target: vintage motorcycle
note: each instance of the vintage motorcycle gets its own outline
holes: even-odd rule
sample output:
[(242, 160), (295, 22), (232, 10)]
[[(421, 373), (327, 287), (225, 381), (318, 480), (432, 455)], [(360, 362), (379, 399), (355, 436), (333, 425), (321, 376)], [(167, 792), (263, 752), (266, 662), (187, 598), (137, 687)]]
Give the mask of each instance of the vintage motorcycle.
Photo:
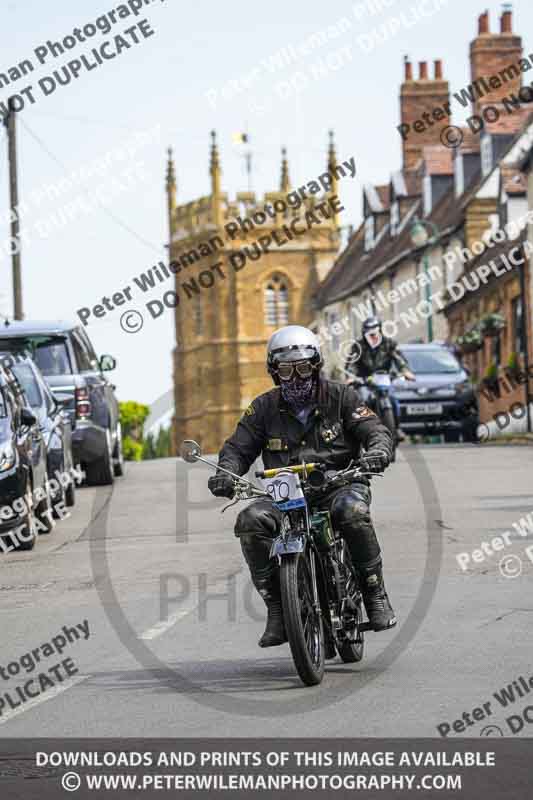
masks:
[(391, 433), (393, 441), (393, 457), (391, 461), (395, 461), (396, 448), (398, 441), (396, 417), (391, 396), (393, 392), (393, 380), (398, 377), (397, 373), (381, 370), (373, 373), (366, 378), (355, 377), (348, 383), (355, 388), (364, 403), (374, 410)]
[(182, 442), (181, 455), (187, 463), (201, 461), (234, 477), (234, 498), (222, 511), (239, 501), (260, 497), (269, 497), (281, 513), (280, 535), (272, 541), (270, 556), (279, 560), (282, 605), (286, 632), (296, 669), (303, 683), (309, 686), (319, 684), (323, 678), (325, 659), (334, 657), (337, 651), (344, 663), (361, 661), (364, 649), (364, 632), (370, 629), (370, 623), (363, 621), (362, 596), (357, 576), (344, 540), (332, 526), (329, 512), (317, 508), (324, 496), (332, 490), (348, 484), (356, 477), (370, 474), (351, 462), (346, 469), (339, 471), (328, 470), (322, 463), (309, 463), (255, 472), (255, 476), (263, 481), (263, 490), (246, 479), (216, 465), (201, 457), (201, 447), (191, 439)]

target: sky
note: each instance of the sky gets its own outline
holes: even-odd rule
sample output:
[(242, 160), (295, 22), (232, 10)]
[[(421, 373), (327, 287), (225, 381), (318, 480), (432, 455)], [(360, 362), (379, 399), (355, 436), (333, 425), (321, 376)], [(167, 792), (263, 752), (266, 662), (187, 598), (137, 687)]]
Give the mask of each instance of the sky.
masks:
[[(469, 83), (469, 44), (477, 32), (477, 16), (488, 7), (492, 31), (499, 30), (500, 3), (484, 0), (338, 0), (334, 5), (319, 2), (293, 3), (272, 0), (266, 5), (235, 0), (230, 4), (153, 0), (133, 15), (118, 19), (119, 2), (96, 0), (83, 3), (64, 0), (7, 0), (2, 17), (1, 74), (28, 58), (35, 69), (0, 90), (0, 105), (13, 93), (32, 86), (17, 117), (24, 309), (26, 319), (76, 319), (79, 308), (91, 308), (133, 283), (133, 278), (166, 257), (168, 234), (165, 187), (166, 149), (173, 147), (180, 204), (209, 193), (209, 131), (217, 130), (224, 190), (231, 196), (248, 188), (243, 146), (233, 142), (233, 133), (247, 131), (252, 155), (251, 187), (259, 195), (279, 188), (281, 146), (287, 147), (292, 185), (300, 186), (325, 169), (329, 128), (334, 130), (338, 159), (356, 158), (357, 177), (341, 180), (342, 226), (360, 223), (362, 185), (384, 183), (401, 164), (398, 99), (405, 54), (415, 63), (441, 59), (452, 93)], [(152, 403), (172, 387), (173, 311), (152, 320), (143, 306), (171, 287), (169, 281), (141, 298), (138, 293), (98, 318), (91, 313), (86, 329), (98, 353), (111, 353), (118, 361), (113, 377), (119, 399)], [(0, 314), (12, 318), (12, 300), (6, 134), (0, 130)], [(59, 41), (115, 9), (117, 22), (108, 33), (99, 33), (54, 57), (46, 43)], [(533, 51), (533, 4), (528, 0), (513, 3), (513, 31), (523, 36), (524, 55)], [(46, 95), (56, 71), (84, 54), (93, 66)], [(133, 307), (145, 316), (142, 329), (132, 334), (120, 327), (121, 314)], [(117, 33), (131, 45), (115, 57), (96, 62), (90, 51), (110, 39), (106, 54), (115, 53)], [(462, 124), (468, 113), (452, 102), (453, 123)], [(300, 46), (316, 33), (315, 47), (305, 53)], [(142, 0), (130, 0), (132, 8)]]

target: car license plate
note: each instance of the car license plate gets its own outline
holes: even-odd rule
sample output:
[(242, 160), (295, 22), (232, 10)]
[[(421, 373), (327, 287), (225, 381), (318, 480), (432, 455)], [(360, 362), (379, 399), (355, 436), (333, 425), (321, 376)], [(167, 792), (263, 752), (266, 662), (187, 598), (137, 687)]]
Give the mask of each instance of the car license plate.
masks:
[(442, 404), (436, 403), (421, 403), (417, 404), (407, 404), (407, 415), (412, 415), (442, 414)]
[(286, 510), (299, 507), (305, 507), (306, 503), (303, 493), (298, 474), (288, 472), (280, 474), (274, 478), (265, 479), (263, 482), (264, 487), (271, 497), (274, 503), (282, 510)]

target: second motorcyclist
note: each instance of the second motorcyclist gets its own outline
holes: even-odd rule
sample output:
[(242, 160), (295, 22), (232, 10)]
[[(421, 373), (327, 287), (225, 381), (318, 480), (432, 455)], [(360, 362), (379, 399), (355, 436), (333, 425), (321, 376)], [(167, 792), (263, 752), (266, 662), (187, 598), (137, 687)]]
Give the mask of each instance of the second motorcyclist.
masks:
[[(345, 372), (366, 381), (373, 373), (380, 371), (390, 372), (395, 371), (400, 377), (415, 381), (415, 374), (410, 370), (408, 362), (398, 349), (396, 341), (383, 335), (381, 320), (377, 317), (369, 317), (363, 323), (360, 337), (352, 347), (345, 365)], [(392, 392), (391, 399), (393, 404), (398, 438), (404, 438), (399, 425), (399, 412), (398, 403)]]

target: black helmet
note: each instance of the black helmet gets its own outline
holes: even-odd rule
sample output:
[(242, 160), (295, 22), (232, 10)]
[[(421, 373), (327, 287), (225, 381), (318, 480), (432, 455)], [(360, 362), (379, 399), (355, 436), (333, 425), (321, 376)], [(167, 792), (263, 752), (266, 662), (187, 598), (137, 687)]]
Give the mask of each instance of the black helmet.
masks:
[(362, 333), (363, 335), (369, 330), (377, 327), (381, 333), (382, 329), (382, 325), (381, 321), (378, 317), (374, 316), (370, 316), (363, 322), (362, 327)]

